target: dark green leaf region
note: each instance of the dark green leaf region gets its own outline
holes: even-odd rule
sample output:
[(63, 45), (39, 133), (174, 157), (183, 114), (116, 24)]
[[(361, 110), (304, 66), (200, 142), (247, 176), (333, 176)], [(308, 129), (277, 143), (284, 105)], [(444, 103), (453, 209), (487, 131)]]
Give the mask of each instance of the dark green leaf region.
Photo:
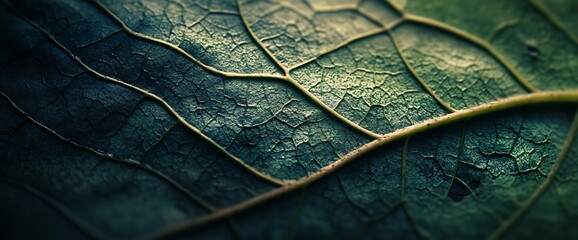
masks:
[(0, 0), (0, 239), (578, 239), (578, 35), (578, 1), (569, 0), (197, 0)]

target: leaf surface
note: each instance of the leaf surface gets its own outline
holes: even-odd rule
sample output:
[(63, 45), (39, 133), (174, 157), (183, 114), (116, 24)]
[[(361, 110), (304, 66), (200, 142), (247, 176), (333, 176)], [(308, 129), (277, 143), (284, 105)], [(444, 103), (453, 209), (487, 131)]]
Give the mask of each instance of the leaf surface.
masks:
[(578, 144), (575, 140), (578, 126), (578, 45), (574, 2), (561, 0), (551, 1), (330, 1), (75, 1), (4, 1), (0, 8), (2, 44), (0, 58), (0, 179), (3, 238), (143, 238), (183, 237), (206, 238), (467, 238), (578, 237), (574, 226), (578, 221)]

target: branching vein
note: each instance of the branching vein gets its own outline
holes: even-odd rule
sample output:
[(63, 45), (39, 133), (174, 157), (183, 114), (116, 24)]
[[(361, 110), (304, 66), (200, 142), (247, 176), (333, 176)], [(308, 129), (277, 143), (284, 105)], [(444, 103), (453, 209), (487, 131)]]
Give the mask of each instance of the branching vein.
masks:
[(294, 87), (303, 94), (315, 104), (319, 106), (333, 117), (365, 135), (376, 139), (379, 135), (367, 129), (366, 129), (344, 117), (315, 96), (302, 86), (289, 75), (289, 69), (282, 64), (280, 62), (256, 37), (241, 13), (240, 16), (248, 31), (253, 39), (258, 45), (276, 64), (280, 68), (285, 72), (283, 76), (276, 75), (255, 73), (256, 74), (245, 74), (241, 73), (225, 72), (203, 63), (181, 48), (173, 44), (163, 40), (155, 38), (136, 32), (128, 27), (125, 23), (98, 0), (93, 0), (106, 14), (117, 22), (126, 32), (135, 37), (143, 39), (166, 46), (183, 55), (196, 64), (211, 73), (230, 78), (257, 78), (274, 79), (283, 81)]
[(207, 210), (212, 211), (216, 209), (195, 195), (186, 188), (168, 176), (147, 164), (131, 159), (125, 159), (114, 157), (114, 155), (86, 146), (80, 144), (59, 134), (59, 133), (38, 121), (23, 110), (9, 97), (5, 93), (1, 92), (0, 93), (11, 105), (17, 111), (37, 126), (47, 131), (54, 136), (61, 140), (78, 148), (92, 153), (103, 159), (127, 165), (132, 166), (150, 173), (168, 183), (186, 196), (195, 203)]
[(396, 38), (392, 32), (388, 31), (389, 34), (392, 40), (394, 47), (408, 70), (420, 84), (435, 100), (447, 110), (451, 112), (455, 112), (457, 110), (456, 109), (446, 102), (436, 93), (431, 88), (421, 77), (415, 70), (411, 64), (409, 62), (403, 53), (398, 44)]
[(516, 70), (512, 64), (507, 61), (505, 57), (487, 42), (476, 36), (457, 28), (447, 24), (440, 22), (436, 20), (420, 16), (405, 13), (404, 17), (407, 21), (435, 28), (452, 34), (470, 42), (480, 47), (489, 53), (500, 62), (511, 75), (527, 90), (531, 92), (536, 92), (540, 90), (535, 87), (524, 77)]
[(71, 51), (63, 45), (50, 33), (25, 17), (18, 13), (15, 9), (11, 8), (13, 11), (31, 25), (43, 33), (47, 38), (64, 51), (79, 64), (85, 69), (96, 76), (107, 81), (109, 81), (127, 88), (142, 94), (145, 96), (154, 100), (160, 104), (182, 124), (190, 130), (198, 135), (207, 142), (234, 161), (253, 174), (276, 185), (284, 185), (286, 181), (275, 178), (265, 173), (259, 171), (232, 154), (191, 124), (185, 119), (169, 104), (162, 98), (136, 86), (103, 74), (93, 69), (87, 65)]
[(520, 221), (522, 217), (526, 215), (530, 211), (531, 207), (535, 205), (542, 196), (552, 185), (569, 151), (570, 151), (578, 133), (578, 110), (576, 113), (568, 134), (554, 165), (550, 172), (544, 181), (521, 206), (511, 217), (501, 224), (499, 228), (494, 233), (490, 235), (488, 239), (500, 239)]
[(387, 144), (413, 135), (456, 122), (490, 113), (523, 106), (542, 103), (578, 103), (578, 90), (566, 91), (541, 92), (533, 93), (511, 97), (488, 103), (478, 106), (458, 111), (442, 116), (430, 119), (385, 135), (345, 155), (341, 158), (317, 172), (277, 189), (265, 193), (232, 206), (218, 210), (211, 214), (162, 229), (151, 236), (153, 238), (163, 238), (175, 235), (190, 229), (194, 229), (250, 209), (258, 205), (304, 187), (323, 178), (352, 161), (357, 159), (367, 153)]
[(544, 3), (542, 0), (531, 0), (530, 2), (534, 8), (536, 8), (547, 20), (551, 22), (553, 26), (557, 28), (560, 31), (577, 47), (578, 47), (578, 37), (577, 37), (569, 31), (563, 22), (553, 14), (550, 10)]
[(169, 48), (188, 58), (191, 61), (196, 64), (200, 67), (209, 72), (223, 77), (236, 78), (264, 78), (277, 79), (281, 77), (279, 75), (255, 73), (249, 74), (230, 72), (223, 71), (216, 68), (208, 65), (202, 62), (181, 48), (171, 43), (161, 39), (156, 38), (137, 32), (128, 27), (123, 20), (122, 20), (111, 11), (98, 0), (93, 0), (94, 3), (108, 16), (112, 19), (118, 24), (129, 34), (137, 38), (143, 39), (151, 42), (156, 43)]

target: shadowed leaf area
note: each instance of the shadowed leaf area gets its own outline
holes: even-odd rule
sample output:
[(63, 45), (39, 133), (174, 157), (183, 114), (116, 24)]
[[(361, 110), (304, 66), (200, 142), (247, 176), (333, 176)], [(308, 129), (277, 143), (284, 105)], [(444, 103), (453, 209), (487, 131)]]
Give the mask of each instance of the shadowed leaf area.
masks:
[(448, 1), (404, 0), (305, 0), (301, 1), (267, 0), (169, 0), (2, 0), (0, 9), (0, 239), (460, 239), (578, 238), (578, 112), (578, 3), (572, 0)]

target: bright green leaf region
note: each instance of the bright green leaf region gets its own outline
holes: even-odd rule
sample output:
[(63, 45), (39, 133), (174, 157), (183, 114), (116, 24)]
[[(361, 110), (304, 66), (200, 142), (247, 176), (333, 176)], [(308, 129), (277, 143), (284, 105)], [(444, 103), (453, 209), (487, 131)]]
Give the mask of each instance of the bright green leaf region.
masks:
[(292, 1), (264, 0), (170, 0), (1, 0), (0, 17), (0, 239), (422, 239), (578, 239), (578, 209), (578, 2), (574, 0), (451, 0), (441, 1), (419, 0), (299, 0)]

